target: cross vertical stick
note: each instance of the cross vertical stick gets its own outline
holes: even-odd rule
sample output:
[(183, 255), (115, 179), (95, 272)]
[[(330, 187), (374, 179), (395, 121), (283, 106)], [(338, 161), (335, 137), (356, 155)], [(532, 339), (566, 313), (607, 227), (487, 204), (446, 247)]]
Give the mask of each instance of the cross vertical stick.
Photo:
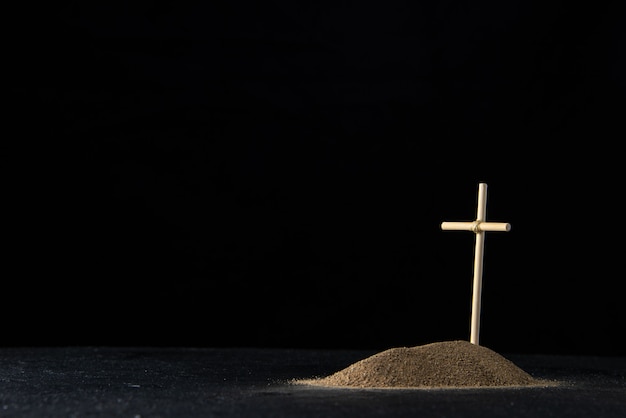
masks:
[(509, 232), (511, 227), (509, 223), (486, 222), (487, 183), (479, 183), (476, 220), (472, 222), (442, 222), (441, 226), (442, 230), (466, 230), (474, 232), (476, 236), (475, 241), (475, 247), (472, 303), (471, 325), (470, 342), (479, 345), (480, 320), (483, 266), (484, 240), (486, 231), (502, 231)]
[[(479, 345), (480, 318), (482, 286), (482, 280), (484, 245), (485, 232), (481, 231), (476, 231), (475, 242), (474, 270), (473, 283), (472, 308), (471, 325), (470, 342)], [(481, 182), (479, 185), (476, 221), (478, 223), (485, 221), (486, 215), (486, 193), (487, 185)]]

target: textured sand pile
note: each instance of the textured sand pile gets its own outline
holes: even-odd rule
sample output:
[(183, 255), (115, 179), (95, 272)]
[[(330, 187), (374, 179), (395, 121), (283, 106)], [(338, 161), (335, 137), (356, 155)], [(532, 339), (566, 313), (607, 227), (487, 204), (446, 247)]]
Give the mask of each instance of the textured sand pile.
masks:
[(378, 388), (437, 387), (487, 387), (539, 385), (541, 382), (499, 354), (485, 347), (473, 344), (467, 341), (458, 340), (439, 342), (413, 347), (401, 347), (388, 349), (357, 362), (327, 377), (299, 380), (293, 383), (333, 387)]

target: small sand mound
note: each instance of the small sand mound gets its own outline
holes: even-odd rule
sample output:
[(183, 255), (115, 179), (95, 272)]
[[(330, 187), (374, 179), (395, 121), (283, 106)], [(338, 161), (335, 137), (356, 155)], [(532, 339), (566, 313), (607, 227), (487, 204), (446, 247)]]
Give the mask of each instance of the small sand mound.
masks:
[(538, 385), (538, 381), (507, 359), (488, 348), (465, 341), (458, 340), (433, 343), (421, 346), (392, 348), (373, 355), (331, 375), (323, 378), (300, 380), (293, 383), (335, 387), (376, 388), (439, 387), (485, 387)]

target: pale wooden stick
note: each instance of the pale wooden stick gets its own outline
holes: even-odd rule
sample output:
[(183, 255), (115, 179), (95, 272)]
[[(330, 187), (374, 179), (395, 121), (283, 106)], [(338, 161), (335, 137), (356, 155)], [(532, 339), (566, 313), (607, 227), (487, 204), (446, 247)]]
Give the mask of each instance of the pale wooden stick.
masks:
[[(484, 242), (485, 233), (480, 228), (476, 228), (474, 267), (472, 307), (470, 342), (477, 345), (479, 344), (481, 304), (482, 282), (483, 264)], [(487, 185), (484, 183), (479, 183), (477, 214), (476, 217), (477, 226), (484, 222), (486, 217), (486, 205), (487, 193), (486, 195)]]
[(506, 232), (510, 231), (511, 227), (509, 223), (493, 222), (475, 222), (442, 222), (441, 227), (442, 230), (462, 230), (474, 232), (478, 229), (478, 231), (487, 231)]

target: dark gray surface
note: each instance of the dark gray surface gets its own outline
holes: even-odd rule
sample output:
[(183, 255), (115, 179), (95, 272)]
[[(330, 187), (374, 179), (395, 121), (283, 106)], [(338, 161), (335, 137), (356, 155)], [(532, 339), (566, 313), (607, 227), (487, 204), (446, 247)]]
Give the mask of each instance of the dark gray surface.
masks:
[(231, 348), (108, 347), (53, 347), (49, 348), (0, 348), (0, 417), (78, 417), (103, 416), (144, 417), (338, 417), (343, 416), (366, 417), (418, 416), (447, 417), (457, 416), (496, 417), (626, 417), (626, 358), (528, 355), (504, 355), (533, 376), (558, 382), (554, 387), (503, 389), (452, 389), (436, 390), (414, 389), (334, 389), (292, 385), (289, 380), (330, 374), (375, 353), (370, 351)]

